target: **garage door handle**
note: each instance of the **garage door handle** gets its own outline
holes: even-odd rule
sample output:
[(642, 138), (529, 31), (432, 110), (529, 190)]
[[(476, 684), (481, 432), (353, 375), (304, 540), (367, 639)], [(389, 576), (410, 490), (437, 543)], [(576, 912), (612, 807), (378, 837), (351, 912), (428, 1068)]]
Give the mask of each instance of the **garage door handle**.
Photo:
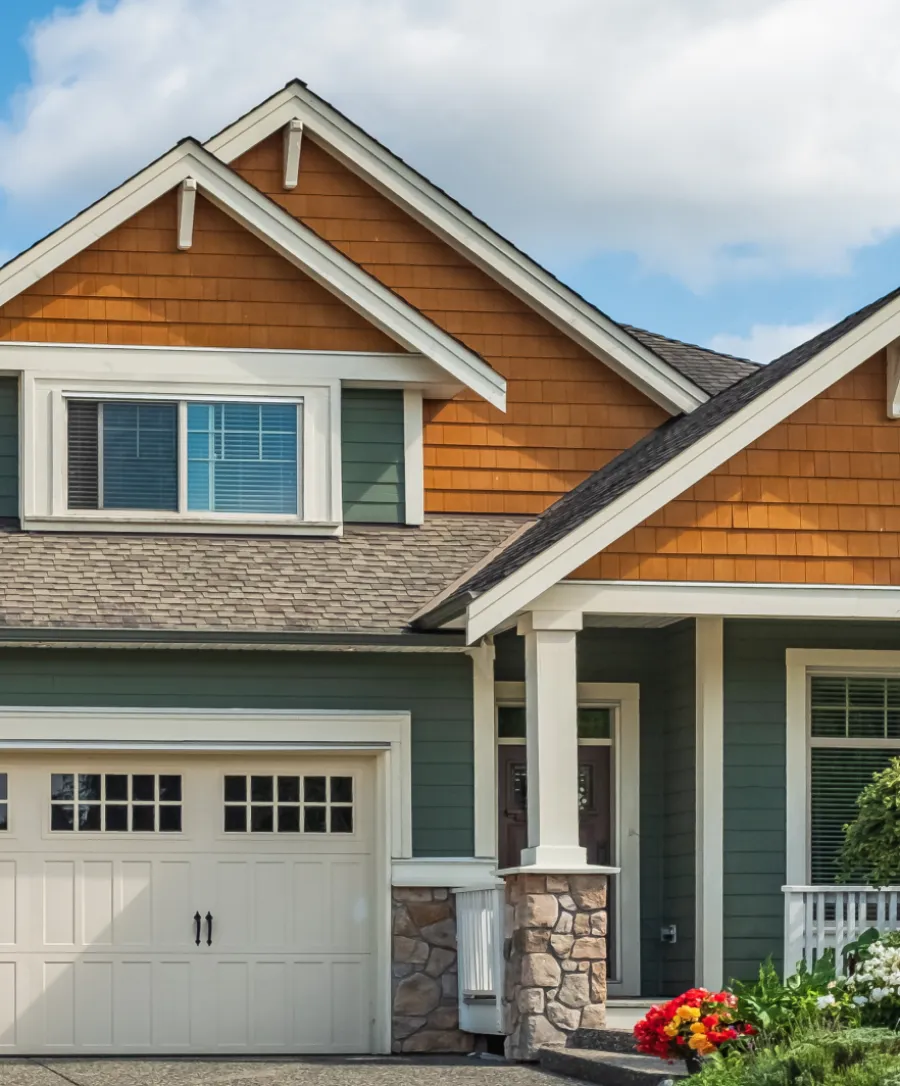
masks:
[(199, 911), (194, 914), (195, 930), (195, 941), (197, 946), (200, 946), (201, 916)]
[(205, 917), (207, 925), (207, 945), (212, 946), (212, 931), (213, 917), (210, 911), (208, 912)]

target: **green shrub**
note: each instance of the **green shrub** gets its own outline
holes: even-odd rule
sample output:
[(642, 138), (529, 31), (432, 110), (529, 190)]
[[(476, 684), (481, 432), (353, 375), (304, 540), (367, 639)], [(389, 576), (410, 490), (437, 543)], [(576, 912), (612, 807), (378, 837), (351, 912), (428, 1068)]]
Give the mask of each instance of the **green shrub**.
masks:
[(735, 982), (731, 987), (738, 999), (737, 1018), (751, 1023), (768, 1044), (788, 1041), (795, 1032), (814, 1030), (826, 1025), (857, 1025), (860, 1019), (859, 1008), (852, 1003), (842, 980), (836, 977), (834, 952), (827, 952), (816, 964), (811, 972), (803, 961), (798, 964), (795, 974), (783, 981), (769, 958), (761, 967), (757, 979), (753, 984)]
[(858, 813), (854, 821), (844, 827), (844, 842), (838, 857), (839, 878), (843, 881), (867, 881), (877, 887), (888, 885), (900, 875), (900, 779), (900, 758), (893, 758), (885, 770), (874, 775), (872, 781), (861, 793), (857, 802)]
[(698, 1086), (900, 1086), (900, 1036), (892, 1031), (875, 1029), (849, 1029), (851, 1030), (812, 1031), (795, 1038), (792, 1044), (758, 1045), (752, 1052), (713, 1057), (693, 1081)]

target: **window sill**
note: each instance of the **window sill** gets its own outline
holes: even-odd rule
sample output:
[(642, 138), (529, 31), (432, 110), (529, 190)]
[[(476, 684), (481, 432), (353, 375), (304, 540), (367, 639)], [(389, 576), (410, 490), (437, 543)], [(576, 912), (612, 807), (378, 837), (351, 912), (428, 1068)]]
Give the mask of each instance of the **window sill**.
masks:
[(196, 516), (182, 516), (167, 514), (149, 514), (118, 516), (104, 512), (100, 515), (82, 514), (51, 517), (33, 517), (23, 518), (21, 525), (23, 531), (129, 533), (236, 535), (268, 535), (335, 537), (342, 535), (342, 524), (338, 522), (300, 521), (293, 517), (270, 516), (248, 517), (238, 515)]

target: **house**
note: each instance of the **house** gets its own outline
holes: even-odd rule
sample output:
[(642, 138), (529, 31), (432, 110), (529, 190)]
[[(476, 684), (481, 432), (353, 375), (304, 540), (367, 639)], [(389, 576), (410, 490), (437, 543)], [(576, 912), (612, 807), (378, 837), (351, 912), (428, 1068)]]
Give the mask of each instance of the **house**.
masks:
[(477, 1033), (506, 1033), (509, 1053), (523, 1057), (640, 1000), (753, 972), (761, 959), (807, 955), (866, 921), (896, 922), (896, 894), (835, 890), (834, 850), (859, 788), (900, 746), (900, 292), (880, 300), (764, 368), (613, 322), (297, 81), (203, 144), (187, 139), (0, 270), (0, 1054), (465, 1052)]

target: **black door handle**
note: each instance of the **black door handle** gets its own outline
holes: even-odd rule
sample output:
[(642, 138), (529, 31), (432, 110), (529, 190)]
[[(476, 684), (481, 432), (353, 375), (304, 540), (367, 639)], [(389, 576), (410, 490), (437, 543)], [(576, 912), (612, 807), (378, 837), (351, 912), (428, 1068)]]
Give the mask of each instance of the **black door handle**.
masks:
[(201, 916), (199, 911), (194, 914), (195, 930), (195, 941), (197, 946), (200, 946)]
[(210, 911), (208, 912), (205, 917), (207, 925), (207, 945), (212, 946), (212, 931), (213, 917)]

